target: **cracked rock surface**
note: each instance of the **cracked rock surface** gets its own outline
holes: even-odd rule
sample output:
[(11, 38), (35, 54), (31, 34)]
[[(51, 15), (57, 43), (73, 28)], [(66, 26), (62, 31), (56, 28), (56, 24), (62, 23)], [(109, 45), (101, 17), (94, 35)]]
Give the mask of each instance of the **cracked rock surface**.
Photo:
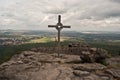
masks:
[(12, 57), (11, 60), (0, 65), (0, 80), (120, 80), (120, 68), (115, 69), (113, 68), (106, 68), (108, 67), (101, 64), (97, 63), (81, 63), (80, 57), (77, 55), (68, 55), (62, 54), (61, 58), (59, 58), (58, 59), (57, 54), (51, 54), (36, 52), (29, 51), (25, 51), (20, 54), (18, 54)]

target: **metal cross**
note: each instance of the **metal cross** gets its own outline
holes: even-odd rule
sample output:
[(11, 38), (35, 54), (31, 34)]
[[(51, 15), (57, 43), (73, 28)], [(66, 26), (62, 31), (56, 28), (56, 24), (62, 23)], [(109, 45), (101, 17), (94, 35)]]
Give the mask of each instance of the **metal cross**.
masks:
[(72, 28), (70, 26), (66, 26), (61, 23), (61, 15), (58, 15), (58, 23), (55, 25), (48, 25), (48, 27), (55, 28), (57, 29), (58, 33), (58, 57), (60, 57), (60, 31), (64, 28)]

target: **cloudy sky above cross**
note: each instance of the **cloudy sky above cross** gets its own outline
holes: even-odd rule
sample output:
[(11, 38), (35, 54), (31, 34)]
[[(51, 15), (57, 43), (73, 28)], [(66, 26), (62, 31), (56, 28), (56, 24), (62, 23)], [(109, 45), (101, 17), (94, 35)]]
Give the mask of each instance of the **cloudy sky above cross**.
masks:
[[(120, 0), (0, 0), (0, 29), (16, 29), (41, 30), (49, 30), (47, 26), (48, 24), (52, 24), (56, 23), (57, 16), (60, 14), (62, 15), (62, 23), (66, 25), (67, 24), (69, 24), (73, 27), (69, 30), (84, 31), (90, 31), (88, 30), (97, 31), (120, 31), (120, 8), (119, 10), (120, 4)], [(51, 30), (53, 30), (52, 28)]]

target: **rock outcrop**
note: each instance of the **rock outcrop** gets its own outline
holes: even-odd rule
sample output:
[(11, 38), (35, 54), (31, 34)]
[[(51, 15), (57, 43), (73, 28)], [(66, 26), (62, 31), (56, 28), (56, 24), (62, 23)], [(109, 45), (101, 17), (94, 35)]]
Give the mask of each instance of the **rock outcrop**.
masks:
[[(79, 55), (83, 63), (84, 62), (91, 62), (96, 63), (94, 62), (100, 63), (104, 63), (106, 58), (110, 57), (110, 54), (108, 54), (108, 51), (104, 49), (100, 48), (91, 48), (87, 43), (83, 43), (79, 42), (77, 43), (71, 43), (67, 46), (61, 46), (60, 49), (61, 53), (66, 54), (70, 54), (68, 55), (73, 54), (71, 55), (75, 54), (73, 55)], [(46, 53), (57, 53), (58, 49), (57, 47), (38, 47), (40, 48), (35, 48), (31, 49), (32, 51)]]
[(81, 61), (80, 56), (76, 55), (70, 55), (62, 54), (61, 58), (59, 58), (58, 59), (57, 54), (51, 54), (36, 52), (29, 51), (25, 51), (20, 54), (18, 54), (12, 57), (9, 61), (4, 63), (1, 65), (0, 66), (0, 80), (120, 80), (120, 68), (117, 68), (117, 70), (112, 68), (108, 68), (108, 67), (103, 65), (99, 63), (81, 63)]

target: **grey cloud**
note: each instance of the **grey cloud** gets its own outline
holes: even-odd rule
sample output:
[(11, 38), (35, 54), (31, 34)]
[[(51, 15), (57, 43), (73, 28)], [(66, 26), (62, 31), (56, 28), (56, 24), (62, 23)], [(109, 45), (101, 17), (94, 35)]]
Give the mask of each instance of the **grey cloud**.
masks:
[(0, 15), (0, 16), (5, 17), (15, 17), (15, 15), (8, 12), (6, 13), (7, 12), (3, 13)]
[(120, 11), (118, 12), (111, 12), (106, 14), (105, 16), (108, 17), (120, 17)]
[(120, 3), (120, 0), (110, 0), (114, 2)]
[[(76, 19), (81, 19), (79, 20), (84, 19), (94, 19), (99, 20), (108, 18), (112, 17), (116, 17), (116, 18), (120, 17), (120, 11), (118, 7), (112, 8), (114, 7), (110, 5), (108, 6), (103, 7), (105, 6), (102, 7), (104, 8), (100, 7), (98, 8), (97, 6), (94, 10), (94, 8), (90, 10), (88, 10), (79, 15), (80, 16)], [(109, 7), (110, 6), (112, 7)]]
[(43, 13), (52, 14), (62, 14), (67, 13), (67, 9), (56, 9), (58, 8), (54, 9), (48, 10), (43, 11)]

